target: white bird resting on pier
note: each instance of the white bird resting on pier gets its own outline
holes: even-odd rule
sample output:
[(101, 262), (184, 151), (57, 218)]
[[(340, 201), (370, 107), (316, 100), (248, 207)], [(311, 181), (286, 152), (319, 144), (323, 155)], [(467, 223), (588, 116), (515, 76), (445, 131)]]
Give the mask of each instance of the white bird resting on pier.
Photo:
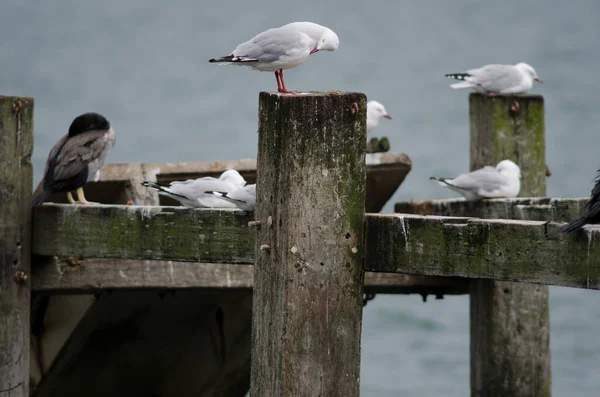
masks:
[(472, 88), (474, 91), (490, 95), (515, 94), (523, 94), (527, 93), (531, 90), (534, 81), (543, 82), (538, 76), (534, 68), (525, 63), (519, 63), (515, 65), (494, 64), (486, 65), (480, 68), (471, 69), (461, 73), (454, 73), (446, 74), (445, 76), (452, 79), (461, 80), (461, 82), (450, 85), (453, 89)]
[(229, 192), (210, 191), (206, 191), (207, 194), (212, 194), (221, 199), (228, 202), (233, 204), (239, 208), (245, 211), (249, 212), (254, 211), (256, 204), (256, 184), (250, 184), (252, 185), (240, 186), (233, 190)]
[(307, 61), (310, 55), (320, 51), (335, 51), (339, 45), (339, 39), (336, 33), (326, 27), (310, 22), (293, 22), (280, 27), (267, 30), (247, 41), (238, 45), (229, 55), (211, 59), (208, 62), (246, 66), (255, 70), (275, 72), (279, 92), (286, 93), (298, 93), (287, 89), (283, 77), (283, 70), (293, 68)]
[(379, 123), (382, 118), (386, 118), (391, 120), (392, 118), (388, 113), (385, 108), (381, 103), (374, 100), (372, 100), (367, 103), (367, 134), (373, 130), (377, 127)]
[(183, 206), (195, 208), (239, 208), (236, 204), (225, 200), (212, 194), (206, 193), (206, 191), (216, 191), (228, 193), (246, 185), (245, 179), (235, 170), (227, 170), (221, 174), (219, 178), (207, 177), (172, 182), (167, 186), (148, 181), (141, 182), (143, 186), (157, 190), (159, 194), (169, 197), (180, 202)]
[(462, 174), (453, 179), (432, 177), (430, 179), (438, 181), (441, 185), (461, 194), (469, 201), (474, 201), (486, 198), (508, 198), (515, 197), (519, 194), (521, 173), (519, 166), (509, 160), (503, 160), (497, 164), (495, 168), (490, 166), (484, 167), (478, 170)]

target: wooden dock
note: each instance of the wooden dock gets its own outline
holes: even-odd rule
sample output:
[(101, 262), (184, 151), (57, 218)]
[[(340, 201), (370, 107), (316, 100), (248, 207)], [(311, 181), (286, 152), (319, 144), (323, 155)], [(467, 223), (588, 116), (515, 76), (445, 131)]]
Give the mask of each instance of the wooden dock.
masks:
[[(31, 166), (33, 103), (32, 99), (0, 97), (0, 155), (6, 166), (0, 170), (0, 316), (0, 396), (243, 396), (250, 390), (252, 396), (359, 396), (361, 322), (365, 293), (471, 294), (471, 396), (551, 396), (547, 284), (590, 289), (600, 289), (600, 228), (586, 228), (575, 236), (548, 238), (564, 222), (580, 215), (587, 199), (545, 199), (544, 167), (543, 99), (539, 96), (494, 97), (471, 94), (472, 169), (509, 157), (519, 163), (523, 172), (522, 194), (533, 197), (468, 203), (457, 199), (396, 204), (397, 214), (377, 214), (411, 169), (410, 158), (404, 154), (366, 154), (365, 95), (356, 93), (316, 94), (297, 96), (261, 93), (259, 100), (259, 139), (257, 160), (169, 164), (109, 164), (102, 169), (100, 180), (85, 187), (87, 198), (107, 205), (82, 206), (59, 204), (65, 198), (58, 195), (29, 214), (26, 205), (31, 194)], [(249, 182), (257, 182), (257, 208), (253, 215), (234, 210), (191, 209), (175, 206), (139, 185), (142, 180), (164, 182), (217, 174), (230, 167), (238, 169)], [(520, 102), (520, 112), (511, 110), (514, 99)], [(329, 108), (327, 115), (315, 110)]]

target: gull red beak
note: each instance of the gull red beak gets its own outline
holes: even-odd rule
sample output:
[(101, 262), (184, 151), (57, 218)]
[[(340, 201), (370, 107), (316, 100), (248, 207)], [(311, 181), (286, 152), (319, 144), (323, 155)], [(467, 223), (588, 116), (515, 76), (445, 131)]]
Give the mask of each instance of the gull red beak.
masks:
[(315, 48), (309, 53), (311, 54), (315, 53), (319, 51), (317, 48)]
[(384, 115), (385, 118), (392, 120), (392, 117), (388, 114)]
[(543, 81), (538, 77), (537, 77), (533, 80), (540, 82), (538, 83), (543, 83)]

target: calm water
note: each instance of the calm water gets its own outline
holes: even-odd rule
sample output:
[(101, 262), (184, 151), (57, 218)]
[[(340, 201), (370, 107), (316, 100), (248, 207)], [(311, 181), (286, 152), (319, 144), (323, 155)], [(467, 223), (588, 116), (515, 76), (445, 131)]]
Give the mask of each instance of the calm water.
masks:
[[(494, 62), (504, 63), (529, 62), (546, 83), (533, 88), (546, 99), (547, 162), (553, 174), (548, 180), (549, 196), (581, 197), (589, 195), (598, 160), (600, 113), (599, 81), (600, 55), (598, 48), (600, 3), (589, 0), (570, 3), (558, 1), (459, 1), (395, 2), (348, 0), (343, 2), (308, 0), (303, 2), (222, 0), (218, 2), (141, 0), (88, 2), (62, 0), (51, 2), (4, 0), (0, 6), (0, 94), (35, 96), (35, 183), (39, 180), (48, 151), (77, 114), (92, 110), (107, 115), (119, 135), (108, 162), (174, 161), (248, 158), (256, 156), (258, 92), (276, 88), (273, 74), (208, 64), (207, 59), (229, 53), (238, 43), (267, 28), (305, 19), (326, 25), (338, 33), (342, 44), (336, 53), (318, 53), (306, 64), (285, 74), (289, 89), (361, 91), (384, 104), (395, 120), (383, 122), (374, 134), (390, 136), (393, 151), (406, 152), (413, 158), (413, 169), (384, 211), (392, 211), (392, 203), (399, 200), (444, 198), (452, 195), (427, 179), (434, 174), (450, 175), (468, 170), (468, 92), (451, 90), (443, 74)], [(364, 311), (363, 358), (361, 383), (363, 396), (467, 396), (469, 388), (468, 341), (468, 297), (451, 297), (422, 304), (420, 296), (377, 296)], [(600, 382), (599, 293), (551, 288), (551, 334), (554, 396), (597, 396)]]

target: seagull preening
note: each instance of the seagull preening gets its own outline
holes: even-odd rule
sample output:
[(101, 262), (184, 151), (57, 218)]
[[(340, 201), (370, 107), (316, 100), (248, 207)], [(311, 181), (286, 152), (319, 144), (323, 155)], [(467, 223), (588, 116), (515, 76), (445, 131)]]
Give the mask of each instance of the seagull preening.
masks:
[(169, 197), (178, 201), (184, 206), (194, 208), (237, 208), (238, 206), (211, 193), (205, 193), (208, 191), (215, 191), (227, 193), (231, 192), (246, 185), (245, 179), (240, 175), (238, 171), (232, 169), (222, 173), (219, 178), (209, 177), (172, 182), (168, 185), (161, 185), (157, 183), (148, 181), (141, 182), (143, 186), (157, 190), (159, 194)]
[(560, 228), (560, 233), (570, 233), (580, 229), (587, 224), (595, 224), (600, 223), (600, 170), (598, 170), (597, 175), (594, 181), (595, 185), (591, 192), (591, 197), (585, 207), (587, 213), (582, 217), (571, 222)]
[(486, 198), (506, 198), (515, 197), (519, 194), (520, 188), (520, 180), (521, 176), (520, 169), (515, 163), (509, 160), (503, 160), (496, 165), (496, 167), (487, 166), (472, 172), (461, 174), (454, 179), (431, 177), (430, 179), (438, 181), (441, 185), (459, 193), (470, 201), (480, 200)]
[(241, 187), (243, 186), (238, 187), (233, 190), (229, 192), (207, 191), (204, 193), (212, 194), (221, 199), (228, 202), (233, 204), (239, 208), (245, 211), (249, 212), (254, 211), (256, 204), (256, 184), (252, 184)]
[[(53, 193), (66, 192), (69, 204), (92, 204), (86, 200), (82, 187), (88, 182), (99, 178), (99, 171), (116, 140), (115, 134), (108, 120), (103, 116), (97, 113), (85, 113), (74, 119), (70, 126), (68, 133), (61, 138), (50, 151), (46, 164), (43, 178), (34, 192), (30, 205), (33, 206), (38, 205), (47, 200)], [(75, 190), (77, 194), (78, 200), (74, 200), (72, 194)]]
[(480, 68), (472, 69), (462, 73), (456, 73), (446, 74), (445, 76), (452, 79), (461, 80), (461, 82), (450, 85), (453, 89), (471, 88), (475, 91), (490, 95), (515, 94), (523, 94), (527, 93), (531, 90), (534, 81), (543, 82), (538, 76), (534, 68), (525, 63), (519, 63), (515, 65), (493, 64), (487, 65)]
[(386, 118), (391, 120), (392, 118), (387, 112), (384, 106), (380, 103), (374, 100), (372, 100), (367, 103), (367, 133), (371, 132), (371, 131), (377, 127), (379, 123), (382, 118)]
[(209, 62), (247, 66), (255, 70), (274, 72), (277, 82), (278, 92), (285, 93), (298, 93), (287, 89), (283, 77), (283, 70), (293, 68), (307, 61), (310, 55), (320, 51), (335, 51), (339, 46), (339, 39), (336, 33), (326, 27), (310, 22), (294, 22), (283, 26), (267, 30), (257, 35), (250, 40), (240, 44), (227, 56), (210, 59)]

